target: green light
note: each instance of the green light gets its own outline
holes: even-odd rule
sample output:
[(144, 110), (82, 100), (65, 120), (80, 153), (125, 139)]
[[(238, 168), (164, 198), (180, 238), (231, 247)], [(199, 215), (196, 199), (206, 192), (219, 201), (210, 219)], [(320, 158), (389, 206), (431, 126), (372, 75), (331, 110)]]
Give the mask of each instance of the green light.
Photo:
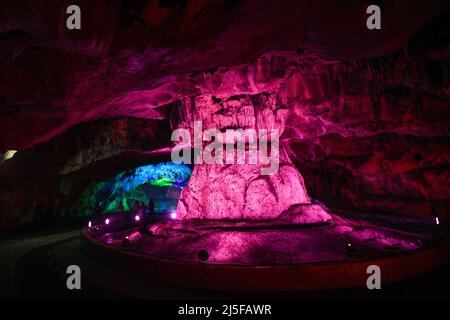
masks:
[(164, 187), (167, 186), (172, 186), (173, 182), (173, 181), (168, 178), (164, 177), (156, 180), (152, 180), (150, 183), (151, 185)]
[(126, 198), (127, 197), (123, 197), (122, 199), (122, 203), (123, 209), (125, 212), (130, 211), (130, 206), (129, 208), (128, 202)]
[[(139, 167), (127, 170), (105, 181), (93, 181), (83, 194), (73, 210), (80, 216), (88, 216), (94, 213), (112, 213), (124, 211), (130, 211), (135, 207), (137, 203), (148, 204), (152, 197), (145, 192), (150, 185), (160, 187), (171, 187), (175, 193), (186, 185), (190, 177), (192, 172), (190, 168), (184, 165), (176, 165), (172, 163), (158, 163)], [(71, 193), (72, 185), (61, 182), (60, 187), (60, 192), (67, 195)], [(161, 203), (155, 204), (155, 208), (162, 205)]]
[(114, 212), (118, 212), (119, 202), (119, 200), (121, 199), (117, 198), (115, 199), (107, 206), (106, 211), (108, 213)]

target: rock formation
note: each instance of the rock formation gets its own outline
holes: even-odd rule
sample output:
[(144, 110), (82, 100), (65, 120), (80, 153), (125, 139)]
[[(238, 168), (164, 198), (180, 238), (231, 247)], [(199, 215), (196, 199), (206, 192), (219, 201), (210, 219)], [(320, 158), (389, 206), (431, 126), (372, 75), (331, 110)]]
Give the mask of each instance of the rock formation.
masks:
[[(0, 8), (0, 155), (12, 149), (18, 152), (0, 165), (0, 228), (13, 228), (43, 218), (73, 214), (73, 205), (91, 181), (110, 178), (121, 171), (150, 162), (170, 159), (170, 132), (189, 118), (183, 112), (191, 110), (211, 118), (204, 120), (220, 127), (258, 127), (263, 120), (281, 127), (279, 175), (258, 177), (255, 168), (243, 167), (241, 174), (233, 165), (225, 168), (234, 174), (225, 182), (217, 167), (196, 166), (192, 182), (201, 179), (213, 201), (183, 201), (192, 212), (232, 212), (244, 208), (238, 218), (276, 217), (293, 204), (293, 212), (312, 199), (320, 200), (330, 208), (429, 217), (448, 217), (449, 198), (449, 77), (448, 0), (382, 2), (383, 25), (381, 30), (369, 31), (365, 26), (367, 2), (357, 1), (270, 0), (224, 1), (78, 1), (83, 13), (83, 28), (78, 32), (64, 29), (65, 2), (54, 0), (45, 2), (5, 0)], [(233, 186), (248, 194), (260, 194), (262, 198), (234, 199)], [(202, 193), (195, 185), (191, 184), (185, 192)], [(240, 116), (238, 112), (248, 112), (255, 117)], [(298, 193), (281, 192), (278, 186)], [(196, 205), (203, 208), (199, 211), (191, 209)], [(267, 213), (259, 210), (267, 205)]]
[[(302, 177), (290, 160), (283, 148), (279, 146), (279, 137), (283, 132), (287, 110), (278, 108), (274, 100), (267, 95), (234, 97), (223, 100), (204, 95), (191, 99), (185, 100), (177, 117), (180, 127), (188, 127), (193, 137), (195, 120), (204, 125), (202, 130), (217, 129), (220, 134), (217, 138), (224, 144), (218, 149), (222, 155), (218, 158), (221, 163), (208, 164), (203, 162), (196, 164), (188, 186), (183, 190), (177, 210), (180, 217), (184, 219), (200, 218), (213, 219), (234, 219), (251, 220), (272, 219), (276, 218), (284, 211), (297, 204), (310, 204), (310, 200), (307, 194)], [(253, 151), (257, 153), (261, 152), (260, 140), (260, 131), (275, 129), (278, 136), (275, 141), (268, 137), (266, 146), (271, 149), (271, 158), (276, 164), (272, 163), (268, 164), (261, 163), (261, 157), (254, 156), (254, 164), (250, 159), (251, 151), (248, 139), (254, 142)], [(243, 136), (236, 138), (227, 139), (227, 132), (228, 128), (233, 128), (232, 134), (238, 132), (233, 130), (243, 130), (254, 129), (255, 137)], [(231, 145), (233, 149), (230, 163), (227, 164), (227, 152), (226, 145)], [(274, 166), (271, 174), (264, 174), (264, 169), (271, 165)], [(238, 164), (238, 155), (240, 151), (245, 155)], [(238, 143), (247, 143), (247, 150), (244, 146), (239, 147)]]

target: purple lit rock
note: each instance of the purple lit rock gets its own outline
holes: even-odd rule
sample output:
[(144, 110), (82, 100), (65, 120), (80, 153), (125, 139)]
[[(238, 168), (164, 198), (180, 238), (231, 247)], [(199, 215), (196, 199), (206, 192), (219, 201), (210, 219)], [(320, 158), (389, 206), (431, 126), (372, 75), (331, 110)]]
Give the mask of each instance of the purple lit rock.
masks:
[[(359, 260), (365, 260), (369, 258), (387, 256), (420, 248), (430, 240), (431, 233), (423, 228), (419, 233), (413, 223), (400, 229), (392, 227), (402, 219), (380, 215), (372, 222), (365, 220), (355, 220), (330, 214), (330, 220), (326, 227), (293, 225), (289, 219), (299, 217), (299, 224), (322, 218), (321, 211), (328, 215), (318, 204), (295, 206), (288, 211), (281, 214), (276, 221), (248, 221), (192, 220), (162, 220), (148, 226), (149, 235), (144, 235), (139, 242), (132, 244), (131, 250), (155, 256), (186, 262), (197, 262), (199, 251), (206, 251), (209, 256), (205, 263), (217, 264), (256, 265), (294, 264), (312, 262)], [(348, 251), (349, 243), (354, 251)], [(118, 241), (122, 239), (119, 234)]]
[[(248, 160), (249, 150), (245, 150), (246, 160), (244, 164), (196, 164), (191, 178), (188, 185), (182, 192), (177, 211), (180, 219), (224, 219), (247, 220), (269, 220), (277, 218), (280, 214), (295, 205), (303, 204), (310, 205), (310, 201), (301, 175), (292, 163), (283, 147), (279, 145), (279, 167), (276, 173), (266, 175), (262, 173), (261, 169), (268, 166), (260, 163), (250, 164)], [(279, 107), (276, 101), (263, 94), (263, 95), (234, 97), (222, 100), (215, 97), (202, 96), (184, 101), (179, 112), (179, 122), (173, 125), (179, 128), (188, 128), (194, 137), (194, 121), (201, 121), (203, 130), (215, 128), (223, 131), (231, 127), (241, 129), (253, 129), (258, 133), (263, 129), (269, 130), (277, 129), (280, 136), (283, 132), (286, 115), (285, 110)], [(310, 210), (307, 214), (298, 216), (299, 222), (303, 219), (305, 223), (329, 221), (329, 216), (324, 212)]]
[(203, 218), (212, 219), (240, 219), (255, 220), (274, 219), (282, 212), (295, 204), (309, 204), (310, 201), (305, 189), (302, 177), (293, 165), (283, 164), (275, 175), (260, 175), (260, 165), (210, 165), (202, 164), (195, 167), (189, 184), (182, 192), (177, 211), (181, 219)]
[(328, 222), (332, 219), (329, 213), (321, 206), (317, 204), (301, 204), (299, 205), (294, 205), (282, 213), (279, 217), (280, 220), (288, 222), (292, 224), (311, 224)]

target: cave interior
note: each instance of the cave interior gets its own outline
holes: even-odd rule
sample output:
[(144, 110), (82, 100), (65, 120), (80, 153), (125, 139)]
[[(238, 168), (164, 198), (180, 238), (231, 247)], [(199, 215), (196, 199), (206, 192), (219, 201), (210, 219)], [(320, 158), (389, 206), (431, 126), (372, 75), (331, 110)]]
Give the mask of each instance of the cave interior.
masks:
[[(238, 255), (242, 264), (343, 259), (349, 252), (337, 249), (365, 239), (378, 239), (362, 255), (367, 258), (391, 244), (395, 250), (409, 250), (428, 244), (437, 225), (444, 225), (449, 221), (450, 179), (449, 161), (450, 53), (450, 14), (448, 1), (376, 1), (382, 9), (382, 29), (367, 30), (367, 1), (255, 1), (168, 1), (158, 0), (120, 1), (77, 1), (82, 10), (82, 30), (65, 29), (65, 2), (54, 0), (44, 2), (3, 0), (0, 9), (0, 229), (4, 233), (68, 224), (85, 225), (124, 213), (132, 217), (143, 205), (145, 214), (158, 216), (158, 224), (147, 228), (151, 233), (173, 238), (168, 242), (143, 241), (152, 254), (192, 261), (205, 244), (179, 248), (187, 239), (176, 233), (181, 222), (186, 230), (231, 228), (209, 237), (207, 259), (217, 262), (235, 263)], [(225, 130), (229, 128), (275, 128), (279, 130), (280, 167), (276, 175), (259, 175), (260, 165), (172, 164), (172, 131), (182, 127), (192, 132), (194, 121), (202, 121), (204, 127)], [(319, 225), (339, 221), (337, 230), (312, 231), (303, 238), (291, 234), (274, 242), (278, 235), (267, 233), (249, 236), (245, 229), (252, 225), (274, 233), (274, 225)], [(347, 219), (387, 225), (420, 234), (415, 238), (369, 232), (358, 224), (350, 226)], [(311, 245), (300, 255), (269, 256), (248, 249), (252, 240), (270, 246), (273, 251), (293, 252), (307, 240)], [(124, 232), (100, 236), (103, 242), (123, 246)], [(344, 235), (341, 242), (332, 246), (324, 241), (330, 233)]]

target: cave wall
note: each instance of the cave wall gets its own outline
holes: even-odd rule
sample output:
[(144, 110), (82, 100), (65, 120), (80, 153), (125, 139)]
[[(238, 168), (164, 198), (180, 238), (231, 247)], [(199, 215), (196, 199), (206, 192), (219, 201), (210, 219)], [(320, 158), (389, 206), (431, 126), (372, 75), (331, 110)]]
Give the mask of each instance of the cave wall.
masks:
[(19, 152), (2, 164), (0, 168), (0, 229), (7, 229), (29, 224), (41, 220), (50, 221), (56, 217), (84, 215), (84, 213), (73, 210), (79, 205), (84, 192), (100, 181), (108, 180), (124, 170), (156, 162), (162, 159), (168, 160), (165, 141), (169, 141), (171, 132), (168, 124), (155, 120), (127, 118), (115, 118), (117, 119), (98, 120), (76, 126), (48, 141)]
[(377, 57), (393, 53), (403, 47), (411, 36), (425, 24), (449, 9), (448, 0), (383, 1), (383, 29), (372, 32), (365, 27), (367, 3), (363, 1), (263, 0), (230, 1), (226, 0), (212, 1), (199, 0), (183, 1), (139, 0), (130, 1), (78, 0), (83, 16), (82, 29), (75, 31), (64, 28), (68, 1), (52, 0), (41, 3), (31, 0), (4, 0), (0, 9), (0, 115), (0, 153), (10, 149), (21, 150), (43, 142), (77, 124), (107, 117), (130, 117), (164, 119), (164, 105), (202, 92), (190, 78), (207, 70), (250, 63), (269, 50), (296, 50), (300, 53), (315, 53), (325, 60), (342, 60), (349, 61)]
[[(355, 64), (339, 64), (306, 73), (297, 80), (303, 92), (295, 100), (293, 111), (295, 115), (289, 118), (286, 142), (289, 146), (291, 157), (302, 173), (311, 196), (322, 201), (335, 208), (385, 212), (419, 216), (435, 215), (448, 216), (449, 192), (449, 140), (448, 136), (449, 112), (449, 58), (437, 60), (421, 57), (419, 63), (402, 52), (381, 59), (366, 61)], [(437, 84), (432, 80), (435, 75), (427, 67), (435, 63), (444, 73)]]
[[(145, 164), (159, 156), (168, 157), (171, 130), (178, 127), (185, 111), (184, 101), (193, 101), (200, 113), (203, 108), (212, 109), (217, 102), (238, 109), (249, 103), (270, 105), (286, 113), (281, 141), (286, 154), (302, 175), (309, 195), (333, 209), (379, 212), (427, 217), (433, 216), (448, 217), (449, 193), (449, 26), (449, 6), (447, 1), (385, 1), (382, 6), (385, 23), (381, 31), (371, 32), (358, 26), (365, 23), (365, 1), (174, 1), (164, 5), (159, 1), (80, 1), (80, 7), (89, 8), (84, 14), (84, 27), (80, 33), (68, 32), (61, 24), (67, 2), (50, 0), (45, 5), (32, 1), (16, 1), (6, 0), (0, 9), (0, 154), (13, 149), (20, 151), (0, 166), (0, 228), (7, 228), (29, 223), (41, 216), (57, 216), (66, 214), (91, 181), (109, 178), (125, 169)], [(238, 119), (240, 115), (231, 115), (228, 119)]]

